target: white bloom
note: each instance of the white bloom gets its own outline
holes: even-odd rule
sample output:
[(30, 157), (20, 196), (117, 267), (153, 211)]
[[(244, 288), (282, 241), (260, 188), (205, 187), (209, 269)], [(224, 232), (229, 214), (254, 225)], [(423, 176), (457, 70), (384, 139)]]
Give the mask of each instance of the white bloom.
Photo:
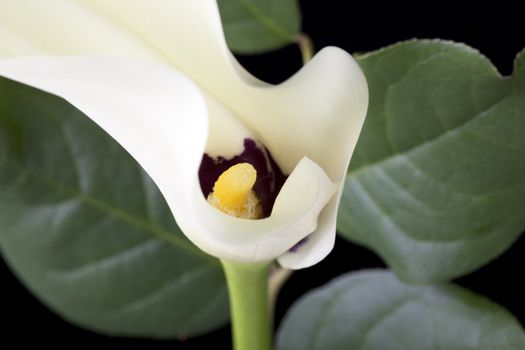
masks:
[[(277, 259), (284, 267), (297, 268), (309, 266), (323, 259), (334, 246), (337, 210), (348, 165), (366, 114), (368, 93), (366, 81), (359, 67), (349, 54), (335, 47), (325, 48), (295, 75), (280, 85), (269, 85), (253, 77), (238, 64), (226, 47), (216, 2), (209, 0), (0, 0), (0, 75), (28, 84), (62, 97), (82, 111), (118, 141), (140, 164), (158, 185), (183, 232), (201, 249), (216, 257), (241, 261), (259, 261)], [(209, 205), (202, 193), (197, 173), (204, 153), (214, 156), (231, 157), (242, 152), (244, 138), (255, 139), (267, 148), (283, 172), (289, 176), (278, 196), (270, 216), (259, 220), (239, 219), (223, 213)], [(302, 240), (293, 252), (288, 250)]]

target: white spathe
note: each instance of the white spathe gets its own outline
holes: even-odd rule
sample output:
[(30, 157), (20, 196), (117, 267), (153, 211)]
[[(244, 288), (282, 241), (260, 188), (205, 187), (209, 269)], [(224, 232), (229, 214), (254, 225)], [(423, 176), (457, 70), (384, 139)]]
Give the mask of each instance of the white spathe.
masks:
[[(347, 168), (365, 117), (368, 104), (368, 88), (362, 72), (351, 56), (338, 48), (330, 47), (323, 49), (300, 71), (282, 84), (273, 86), (256, 79), (240, 67), (226, 47), (216, 3), (210, 0), (46, 0), (0, 0), (0, 68), (1, 75), (61, 96), (85, 113), (120, 143), (144, 168), (160, 188), (183, 232), (200, 248), (217, 257), (241, 261), (257, 261), (277, 259), (285, 267), (300, 268), (312, 265), (325, 257), (333, 247), (337, 212)], [(247, 220), (230, 217), (209, 206), (200, 191), (197, 172), (203, 153), (229, 157), (242, 151), (242, 142), (245, 136), (261, 141), (270, 151), (282, 170), (290, 175), (277, 199), (271, 216), (261, 220)], [(307, 235), (307, 240), (291, 253), (287, 251)]]

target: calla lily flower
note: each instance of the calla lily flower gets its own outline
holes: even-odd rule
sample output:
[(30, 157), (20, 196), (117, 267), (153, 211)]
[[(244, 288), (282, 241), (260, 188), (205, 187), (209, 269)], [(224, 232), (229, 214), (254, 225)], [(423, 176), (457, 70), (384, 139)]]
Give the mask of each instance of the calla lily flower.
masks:
[[(368, 91), (366, 81), (359, 67), (349, 54), (335, 47), (324, 48), (297, 73), (282, 84), (272, 85), (262, 82), (243, 69), (227, 48), (216, 2), (209, 0), (45, 0), (0, 0), (0, 75), (60, 96), (83, 112), (125, 148), (154, 180), (168, 203), (180, 228), (193, 243), (209, 254), (227, 260), (253, 262), (278, 260), (282, 266), (295, 269), (310, 266), (324, 258), (334, 246), (337, 212), (347, 168), (365, 117), (368, 104)], [(213, 168), (242, 155), (247, 163), (263, 158), (264, 164), (253, 164), (258, 173), (269, 177), (268, 183), (260, 186), (259, 198), (269, 209), (265, 217), (253, 220), (231, 216), (210, 205), (203, 190), (203, 180)]]

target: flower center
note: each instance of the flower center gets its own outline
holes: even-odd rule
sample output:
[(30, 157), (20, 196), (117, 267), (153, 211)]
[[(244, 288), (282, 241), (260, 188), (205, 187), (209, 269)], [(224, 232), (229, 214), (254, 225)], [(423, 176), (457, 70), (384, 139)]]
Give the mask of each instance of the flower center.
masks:
[(257, 218), (262, 218), (270, 216), (276, 198), (287, 177), (282, 172), (277, 164), (273, 159), (269, 151), (258, 141), (248, 138), (244, 139), (244, 150), (231, 158), (225, 158), (221, 156), (214, 157), (204, 154), (199, 170), (199, 179), (204, 197), (207, 199), (214, 190), (215, 184), (220, 176), (229, 170), (232, 166), (242, 163), (249, 163), (256, 171), (254, 178), (256, 178), (255, 182), (250, 189), (255, 193), (261, 208), (261, 213)]
[(217, 180), (214, 185), (212, 193), (207, 198), (208, 202), (220, 210), (230, 215), (242, 218), (253, 219), (257, 219), (261, 217), (262, 211), (259, 199), (252, 189), (255, 184), (257, 177), (257, 173), (254, 167), (248, 163), (239, 163), (232, 166), (222, 173)]

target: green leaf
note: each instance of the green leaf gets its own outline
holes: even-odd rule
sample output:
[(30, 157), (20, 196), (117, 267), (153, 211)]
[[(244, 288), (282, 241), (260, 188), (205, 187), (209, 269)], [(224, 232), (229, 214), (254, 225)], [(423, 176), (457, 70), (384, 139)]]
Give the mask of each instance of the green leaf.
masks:
[(476, 51), (466, 46), (449, 42), (424, 40), (404, 42), (358, 58), (368, 80), (371, 98), (368, 116), (349, 170), (338, 221), (338, 229), (342, 235), (379, 253), (403, 280), (420, 283), (447, 280), (475, 270), (503, 252), (513, 243), (525, 227), (525, 117), (525, 53), (519, 55), (512, 78), (502, 78), (490, 62)]
[(277, 49), (289, 44), (295, 42), (300, 32), (300, 15), (299, 6), (297, 0), (218, 0), (224, 31), (229, 48), (239, 54), (255, 54)]
[(505, 310), (486, 299), (463, 289), (452, 285), (430, 286), (407, 286), (398, 281), (393, 274), (379, 270), (347, 274), (308, 294), (299, 300), (286, 315), (278, 335), (278, 350), (326, 349), (381, 350), (431, 350), (435, 349), (458, 350), (518, 350), (525, 349), (525, 334), (517, 321)]
[(67, 320), (92, 330), (115, 335), (170, 338), (200, 334), (224, 324), (228, 318), (227, 290), (219, 262), (198, 250), (181, 234), (161, 194), (150, 179), (124, 150), (79, 111), (61, 99), (5, 79), (0, 79), (0, 243), (4, 257), (19, 277), (38, 298)]

